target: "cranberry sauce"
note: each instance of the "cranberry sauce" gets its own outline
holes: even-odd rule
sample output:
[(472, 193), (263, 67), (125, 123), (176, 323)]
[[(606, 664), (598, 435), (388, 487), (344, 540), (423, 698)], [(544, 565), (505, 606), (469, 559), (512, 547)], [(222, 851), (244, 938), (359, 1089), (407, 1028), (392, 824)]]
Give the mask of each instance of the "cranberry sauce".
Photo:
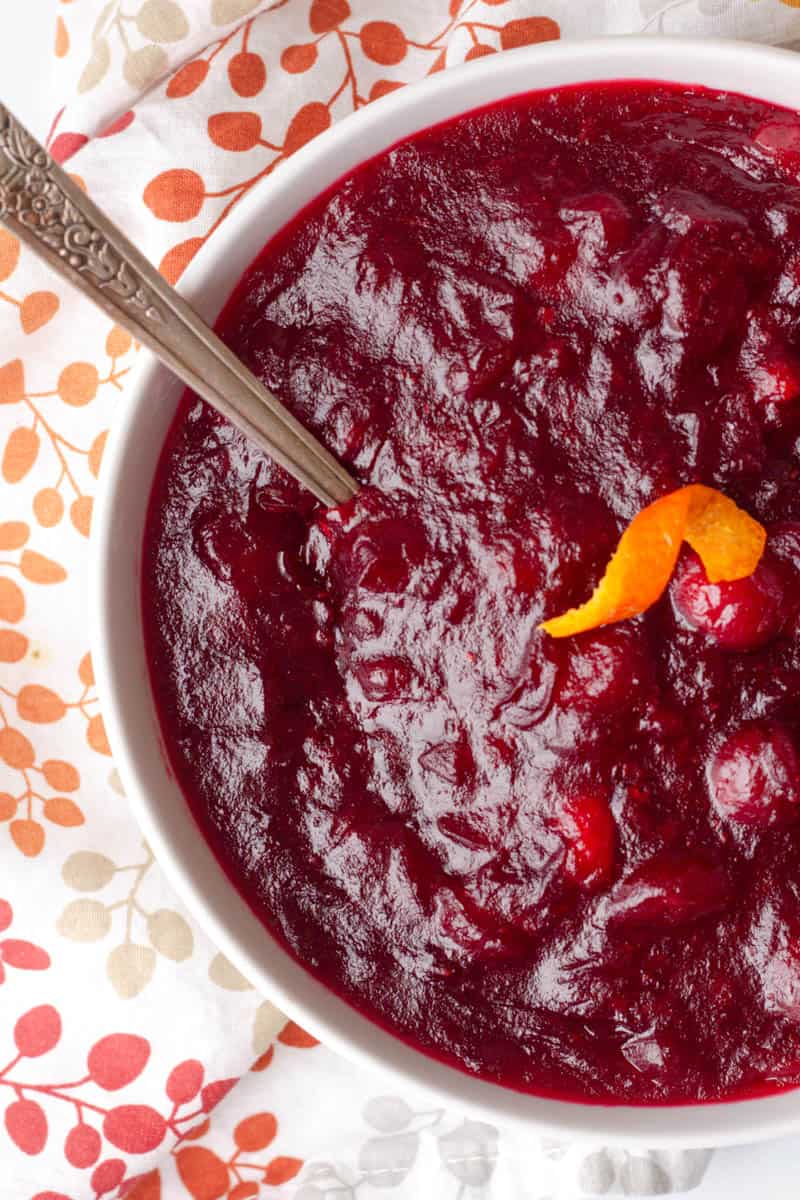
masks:
[[(224, 339), (366, 485), (354, 504), (326, 513), (196, 397), (185, 398), (161, 460), (146, 533), (144, 608), (153, 685), (171, 761), (200, 825), (233, 881), (273, 934), (331, 989), (416, 1047), (483, 1077), (531, 1092), (594, 1101), (675, 1102), (762, 1093), (800, 1081), (800, 117), (737, 96), (646, 83), (605, 85), (526, 96), (427, 131), (355, 171), (270, 244), (243, 278), (218, 325)], [(752, 578), (712, 587), (698, 560), (686, 552), (667, 595), (641, 618), (558, 642), (537, 625), (589, 597), (626, 523), (653, 499), (696, 480), (721, 489), (768, 527), (767, 553)]]

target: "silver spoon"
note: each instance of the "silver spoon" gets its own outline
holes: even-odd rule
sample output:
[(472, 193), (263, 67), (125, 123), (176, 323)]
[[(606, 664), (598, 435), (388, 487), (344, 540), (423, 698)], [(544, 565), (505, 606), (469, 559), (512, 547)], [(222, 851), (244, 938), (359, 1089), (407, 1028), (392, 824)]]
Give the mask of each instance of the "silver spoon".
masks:
[(0, 221), (45, 260), (56, 272), (89, 297), (113, 319), (154, 352), (176, 375), (232, 422), (329, 507), (355, 496), (360, 486), (308, 430), (304, 428), (225, 345), (136, 248), (70, 178), (5, 106), (0, 103)]

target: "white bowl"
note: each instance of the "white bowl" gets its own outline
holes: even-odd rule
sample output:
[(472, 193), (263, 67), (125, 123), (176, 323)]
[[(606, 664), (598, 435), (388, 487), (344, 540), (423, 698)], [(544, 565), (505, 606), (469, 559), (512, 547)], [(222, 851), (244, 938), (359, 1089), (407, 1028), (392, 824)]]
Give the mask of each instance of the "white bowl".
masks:
[[(141, 543), (150, 487), (158, 457), (182, 389), (158, 362), (145, 355), (124, 414), (114, 430), (103, 464), (101, 498), (94, 520), (93, 656), (109, 739), (134, 812), (175, 889), (224, 953), (260, 990), (323, 1042), (353, 1061), (433, 1091), (445, 1103), (508, 1126), (620, 1143), (675, 1147), (708, 1146), (761, 1139), (800, 1129), (800, 1089), (765, 1098), (716, 1104), (657, 1107), (586, 1105), (525, 1095), (476, 1079), (423, 1055), (381, 1029), (330, 992), (273, 940), (227, 879), (197, 827), (166, 760), (149, 685), (140, 614)], [(351, 168), (415, 131), (487, 103), (531, 90), (587, 81), (631, 78), (683, 82), (739, 92), (791, 107), (800, 103), (800, 63), (795, 53), (733, 42), (653, 37), (555, 43), (488, 57), (396, 92), (343, 121), (302, 150), (239, 204), (184, 274), (180, 289), (207, 320), (214, 321), (237, 281), (267, 240), (307, 203)]]

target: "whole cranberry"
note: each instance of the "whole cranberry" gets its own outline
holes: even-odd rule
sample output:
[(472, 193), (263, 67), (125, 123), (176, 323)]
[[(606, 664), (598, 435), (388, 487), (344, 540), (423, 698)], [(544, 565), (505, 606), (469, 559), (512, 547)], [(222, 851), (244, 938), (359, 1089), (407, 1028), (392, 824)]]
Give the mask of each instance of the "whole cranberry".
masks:
[(580, 711), (609, 711), (630, 705), (637, 699), (646, 682), (647, 668), (638, 631), (622, 625), (615, 625), (572, 638), (556, 690), (556, 701), (562, 708)]
[(730, 735), (713, 757), (708, 768), (709, 787), (712, 801), (719, 814), (726, 819), (745, 825), (763, 828), (792, 821), (800, 814), (800, 761), (792, 739), (782, 724), (750, 724)]
[(705, 633), (724, 649), (734, 651), (753, 650), (767, 642), (779, 632), (782, 624), (784, 593), (780, 578), (772, 566), (762, 560), (752, 575), (730, 582), (711, 583), (699, 558), (691, 552), (682, 559), (671, 585), (671, 594), (674, 608), (689, 625)]
[(581, 793), (570, 796), (562, 802), (554, 823), (565, 844), (564, 870), (567, 876), (577, 884), (590, 887), (607, 880), (612, 870), (615, 856), (617, 831), (607, 798), (594, 793)]

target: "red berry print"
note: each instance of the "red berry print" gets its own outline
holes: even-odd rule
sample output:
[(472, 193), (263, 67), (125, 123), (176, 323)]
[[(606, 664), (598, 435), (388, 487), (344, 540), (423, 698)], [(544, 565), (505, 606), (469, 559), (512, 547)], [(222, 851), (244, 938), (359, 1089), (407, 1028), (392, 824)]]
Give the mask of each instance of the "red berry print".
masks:
[(50, 153), (57, 163), (63, 163), (89, 142), (85, 134), (65, 132), (57, 136), (50, 147)]
[(95, 1165), (100, 1155), (102, 1142), (99, 1133), (91, 1126), (85, 1123), (79, 1123), (72, 1128), (67, 1135), (64, 1150), (65, 1156), (70, 1165), (82, 1169)]
[(129, 110), (109, 124), (98, 136), (103, 138), (113, 136), (124, 131), (133, 123), (135, 116), (133, 111)]
[(150, 1043), (139, 1035), (113, 1034), (100, 1039), (90, 1050), (87, 1062), (89, 1073), (96, 1084), (107, 1091), (116, 1091), (126, 1086), (138, 1077), (144, 1068), (150, 1056)]
[(166, 1092), (169, 1099), (176, 1104), (181, 1104), (192, 1100), (198, 1093), (202, 1085), (204, 1074), (203, 1064), (196, 1060), (191, 1059), (178, 1064), (169, 1075), (166, 1085)]
[(0, 959), (7, 964), (17, 968), (31, 970), (43, 970), (50, 966), (50, 957), (45, 951), (29, 942), (17, 939), (6, 939), (0, 942)]
[(55, 1008), (50, 1005), (43, 1005), (32, 1009), (19, 1018), (14, 1028), (14, 1039), (20, 1055), (33, 1058), (46, 1054), (56, 1046), (61, 1036), (61, 1019)]
[(133, 1154), (147, 1153), (157, 1148), (163, 1140), (166, 1132), (166, 1121), (155, 1109), (145, 1105), (123, 1105), (109, 1111), (103, 1121), (103, 1131), (106, 1138), (116, 1147), (126, 1153)]
[[(258, 1183), (243, 1181), (234, 1187), (228, 1196), (228, 1200), (247, 1200), (258, 1195), (259, 1187)], [(269, 1180), (265, 1178), (265, 1182), (272, 1182)]]
[(202, 1107), (204, 1112), (209, 1112), (235, 1085), (239, 1080), (235, 1078), (216, 1081), (209, 1084), (202, 1089), (201, 1096)]
[(46, 1143), (48, 1130), (46, 1117), (43, 1109), (37, 1102), (23, 1099), (11, 1103), (6, 1109), (4, 1117), (5, 1126), (10, 1138), (23, 1153), (33, 1156), (38, 1154), (43, 1150)]
[(124, 1177), (126, 1169), (124, 1161), (120, 1159), (107, 1159), (98, 1165), (91, 1175), (91, 1187), (100, 1195), (107, 1193), (117, 1188)]

